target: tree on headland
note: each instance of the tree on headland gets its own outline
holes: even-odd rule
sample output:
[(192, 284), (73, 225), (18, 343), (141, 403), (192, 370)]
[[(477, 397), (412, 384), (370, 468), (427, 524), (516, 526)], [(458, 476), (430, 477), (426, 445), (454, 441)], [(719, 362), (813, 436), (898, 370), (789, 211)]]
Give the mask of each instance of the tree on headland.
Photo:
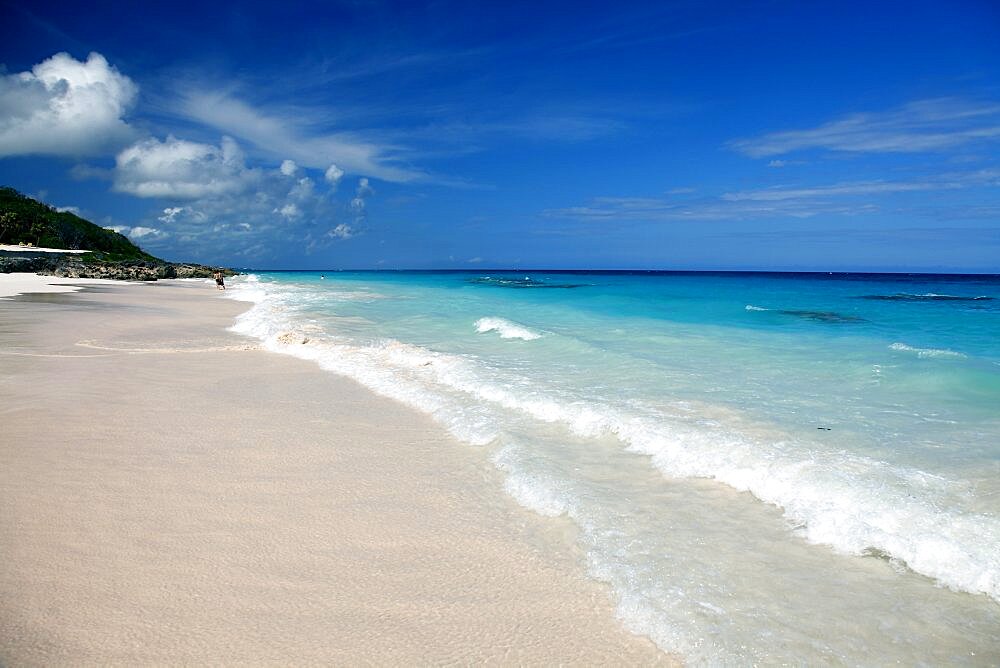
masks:
[(32, 221), (29, 228), (29, 235), (35, 239), (34, 244), (36, 246), (41, 246), (41, 240), (43, 236), (47, 231), (47, 227), (43, 221), (37, 219)]
[(20, 235), (20, 222), (16, 213), (12, 211), (5, 211), (0, 214), (0, 243), (5, 243), (9, 240), (12, 243), (17, 243), (17, 239)]

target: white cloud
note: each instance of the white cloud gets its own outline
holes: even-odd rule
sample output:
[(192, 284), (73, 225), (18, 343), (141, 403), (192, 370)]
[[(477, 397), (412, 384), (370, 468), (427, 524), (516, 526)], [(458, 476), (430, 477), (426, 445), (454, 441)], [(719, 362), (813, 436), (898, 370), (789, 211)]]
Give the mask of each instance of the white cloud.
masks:
[(359, 215), (363, 215), (366, 208), (366, 199), (375, 193), (374, 189), (371, 187), (367, 178), (362, 177), (359, 180), (355, 196), (351, 201), (350, 205)]
[(299, 200), (307, 200), (314, 197), (315, 188), (315, 184), (309, 177), (305, 177), (298, 180), (289, 192), (287, 197)]
[(71, 156), (98, 155), (118, 147), (133, 139), (136, 134), (122, 118), (135, 102), (138, 87), (126, 76), (121, 74), (100, 54), (92, 52), (84, 63), (65, 53), (59, 53), (33, 67), (31, 71), (0, 77), (0, 157), (18, 155), (48, 155)]
[(159, 229), (140, 226), (130, 228), (132, 229), (128, 232), (128, 236), (133, 239), (141, 239), (147, 237), (161, 238), (167, 235)]
[(285, 159), (281, 164), (280, 169), (281, 173), (286, 176), (293, 176), (297, 172), (298, 168), (297, 164), (292, 160)]
[(786, 161), (782, 160), (774, 159), (776, 160), (771, 160), (768, 164), (769, 167), (776, 168), (781, 168), (787, 165)]
[(166, 224), (174, 224), (179, 222), (202, 223), (206, 221), (207, 217), (204, 213), (197, 209), (189, 206), (179, 206), (177, 207), (168, 207), (163, 210), (163, 215), (157, 217), (157, 220)]
[(257, 177), (257, 173), (245, 167), (243, 155), (235, 141), (224, 136), (220, 146), (191, 142), (170, 137), (162, 142), (153, 138), (136, 143), (117, 155), (113, 189), (140, 197), (192, 199), (239, 192), (247, 188)]
[(71, 213), (75, 215), (80, 216), (81, 211), (80, 211), (79, 207), (73, 206), (65, 206), (63, 207), (56, 207), (56, 212), (66, 212)]
[(369, 179), (362, 177), (359, 181), (357, 189), (357, 197), (364, 198), (374, 194), (375, 192), (373, 188), (370, 185)]
[(301, 210), (293, 203), (290, 203), (283, 206), (279, 209), (275, 209), (274, 212), (279, 214), (287, 219), (292, 219), (300, 217), (302, 214)]
[(355, 236), (356, 232), (353, 228), (346, 224), (343, 223), (339, 224), (328, 232), (328, 236), (335, 238), (345, 239), (349, 239)]
[(331, 164), (325, 173), (325, 179), (332, 184), (336, 185), (344, 175), (344, 171), (334, 164)]
[(179, 94), (179, 114), (251, 143), (264, 151), (292, 159), (299, 165), (317, 169), (326, 169), (334, 162), (342, 169), (396, 182), (404, 182), (424, 178), (424, 173), (401, 165), (398, 147), (365, 139), (356, 133), (346, 132), (320, 132), (315, 129), (327, 124), (328, 110), (322, 112), (303, 109), (258, 109), (223, 92), (186, 91)]
[(126, 236), (133, 240), (137, 241), (141, 240), (146, 241), (151, 240), (164, 239), (171, 235), (166, 232), (157, 228), (142, 226), (132, 226), (117, 225), (113, 226), (107, 226), (103, 228)]
[(831, 196), (854, 195), (869, 195), (913, 191), (936, 190), (950, 187), (943, 184), (932, 182), (894, 182), (872, 181), (845, 183), (807, 188), (773, 188), (734, 192), (722, 195), (722, 199), (729, 201), (777, 201)]
[(182, 213), (184, 211), (184, 207), (168, 207), (163, 210), (163, 215), (157, 218), (162, 222), (169, 223), (174, 222), (178, 214)]
[(169, 252), (168, 244), (197, 249), (204, 259), (216, 254), (261, 259), (276, 251), (282, 253), (294, 249), (310, 252), (363, 234), (367, 220), (366, 199), (375, 192), (367, 178), (358, 179), (353, 196), (361, 205), (351, 205), (351, 197), (336, 201), (333, 184), (325, 180), (317, 181), (305, 176), (288, 177), (278, 169), (248, 169), (234, 140), (224, 139), (219, 146), (189, 142), (171, 137), (163, 141), (154, 139), (139, 143), (122, 153), (115, 174), (117, 187), (124, 191), (168, 200), (136, 225), (162, 231), (162, 236), (149, 232), (142, 236), (143, 243), (162, 253)]
[(856, 181), (802, 188), (777, 187), (734, 192), (722, 195), (722, 199), (730, 201), (774, 201), (843, 196), (868, 196), (904, 192), (953, 190), (978, 187), (1000, 187), (1000, 170), (984, 169), (979, 171), (949, 173), (930, 178), (907, 181)]
[(891, 111), (853, 114), (824, 124), (812, 129), (777, 132), (750, 139), (738, 140), (729, 143), (729, 147), (755, 158), (779, 155), (806, 149), (824, 149), (832, 151), (863, 153), (910, 153), (948, 150), (968, 143), (1000, 140), (1000, 104), (979, 102), (950, 98), (915, 101)]
[(838, 215), (864, 214), (879, 210), (879, 199), (892, 194), (1000, 187), (1000, 170), (985, 169), (976, 171), (944, 174), (932, 178), (906, 181), (856, 181), (796, 188), (778, 187), (724, 193), (720, 196), (693, 199), (605, 197), (594, 198), (586, 205), (544, 211), (546, 217), (605, 223), (625, 221), (679, 221), (740, 220), (762, 218), (807, 218), (823, 214)]

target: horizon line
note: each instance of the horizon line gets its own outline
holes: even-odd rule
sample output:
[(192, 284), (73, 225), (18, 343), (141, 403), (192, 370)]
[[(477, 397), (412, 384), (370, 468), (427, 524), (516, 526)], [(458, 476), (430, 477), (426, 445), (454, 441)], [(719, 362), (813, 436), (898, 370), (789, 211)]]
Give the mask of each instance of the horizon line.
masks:
[(833, 275), (956, 276), (971, 276), (1000, 278), (1000, 271), (975, 271), (883, 270), (817, 270), (795, 269), (659, 269), (637, 268), (602, 269), (580, 268), (544, 268), (538, 267), (490, 268), (315, 268), (305, 269), (242, 267), (233, 267), (242, 271), (313, 273), (366, 272), (390, 272), (453, 273), (519, 273), (524, 272), (549, 273), (666, 274), (788, 274)]

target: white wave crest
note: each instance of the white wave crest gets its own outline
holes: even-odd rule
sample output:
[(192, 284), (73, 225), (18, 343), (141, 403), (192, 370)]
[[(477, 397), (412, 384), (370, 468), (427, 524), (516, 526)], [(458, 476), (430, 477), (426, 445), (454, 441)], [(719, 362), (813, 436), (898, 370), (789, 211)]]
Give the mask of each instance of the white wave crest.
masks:
[[(260, 281), (258, 276), (254, 274), (248, 274), (244, 276), (238, 276), (230, 279), (228, 287), (223, 296), (230, 299), (254, 303), (261, 303), (268, 297), (268, 293), (264, 286)], [(215, 282), (210, 279), (205, 279), (209, 282)]]
[(920, 358), (966, 358), (967, 356), (963, 353), (946, 349), (926, 349), (913, 347), (906, 344), (897, 342), (888, 346), (891, 350), (916, 354)]
[(767, 311), (771, 309), (768, 309), (763, 307), (759, 307), (754, 305), (749, 304), (745, 306), (745, 310), (750, 311)]
[(477, 332), (484, 333), (492, 331), (496, 331), (502, 339), (510, 339), (514, 338), (527, 341), (541, 338), (541, 335), (520, 324), (498, 317), (484, 317), (476, 321), (475, 326)]

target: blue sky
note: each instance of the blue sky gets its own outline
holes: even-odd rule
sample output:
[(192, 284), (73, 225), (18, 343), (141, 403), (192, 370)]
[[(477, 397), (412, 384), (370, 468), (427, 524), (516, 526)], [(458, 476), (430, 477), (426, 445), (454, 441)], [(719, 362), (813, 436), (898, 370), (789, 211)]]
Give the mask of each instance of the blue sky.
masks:
[(195, 3), (35, 2), (0, 3), (0, 182), (118, 230), (161, 258), (256, 268), (608, 268), (939, 271), (1000, 272), (1000, 5), (990, 1), (909, 2), (407, 3), (371, 2)]

